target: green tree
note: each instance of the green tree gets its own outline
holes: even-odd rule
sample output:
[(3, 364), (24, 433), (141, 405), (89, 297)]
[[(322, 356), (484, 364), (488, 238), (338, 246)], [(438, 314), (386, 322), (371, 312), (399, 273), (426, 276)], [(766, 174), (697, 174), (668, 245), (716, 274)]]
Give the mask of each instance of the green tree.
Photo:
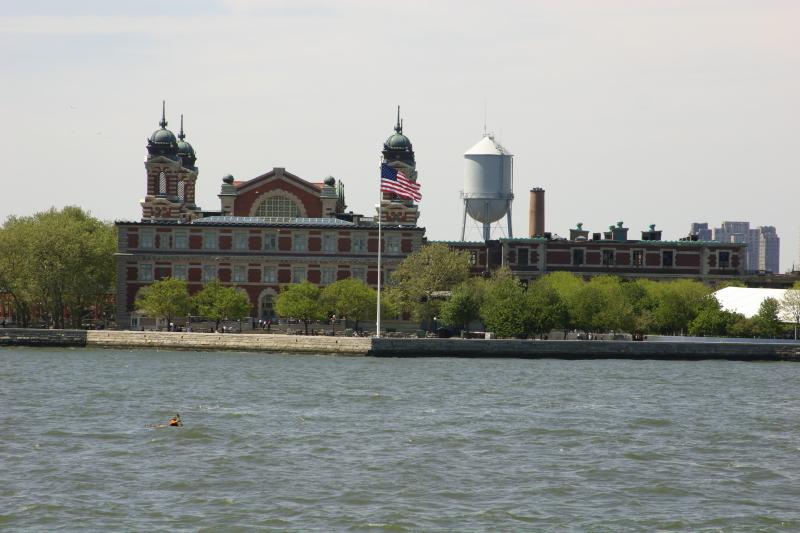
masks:
[(757, 335), (762, 337), (773, 338), (777, 336), (782, 331), (782, 324), (779, 317), (780, 307), (780, 302), (774, 298), (765, 298), (760, 305), (758, 313), (753, 319), (754, 330)]
[(699, 310), (696, 315), (689, 324), (688, 329), (689, 334), (693, 336), (718, 336), (718, 337), (731, 335), (735, 325), (742, 320), (745, 316), (728, 311), (723, 310), (714, 296), (709, 296), (706, 302)]
[(480, 316), (487, 329), (500, 337), (522, 337), (527, 335), (530, 328), (524, 289), (518, 280), (506, 266), (495, 271), (491, 279), (487, 282), (484, 299), (480, 307)]
[(376, 291), (368, 286), (361, 280), (354, 278), (347, 278), (335, 282), (327, 286), (321, 291), (320, 300), (322, 307), (330, 313), (354, 322), (354, 326), (357, 330), (359, 321), (374, 317), (377, 305), (376, 301), (377, 295)]
[(635, 323), (632, 302), (627, 298), (631, 295), (632, 291), (624, 289), (626, 284), (621, 282), (617, 276), (604, 275), (592, 278), (587, 285), (587, 288), (596, 288), (600, 296), (601, 307), (593, 312), (591, 320), (591, 329), (598, 332), (617, 331), (623, 331), (632, 332), (635, 328)]
[(100, 309), (113, 290), (115, 279), (114, 254), (116, 250), (116, 233), (113, 225), (99, 221), (78, 207), (66, 207), (61, 210), (52, 209), (27, 217), (9, 217), (4, 225), (0, 242), (0, 282), (12, 297), (16, 309), (29, 318), (32, 309), (40, 309), (43, 317), (55, 327), (62, 328), (68, 322), (74, 327), (80, 326), (82, 320), (91, 309)]
[(670, 333), (674, 334), (687, 331), (689, 325), (708, 301), (707, 297), (711, 294), (711, 290), (699, 282), (691, 280), (676, 280), (669, 282), (654, 283), (648, 286), (656, 303), (654, 315), (658, 330), (663, 333)]
[(790, 318), (794, 324), (794, 337), (796, 341), (798, 337), (798, 326), (800, 326), (800, 282), (795, 282), (793, 289), (785, 291), (784, 296), (780, 302), (780, 308), (786, 316)]
[(556, 289), (550, 284), (540, 280), (530, 284), (526, 293), (526, 317), (528, 333), (541, 336), (548, 334), (555, 329), (563, 329), (569, 320), (569, 312), (567, 306)]
[(170, 278), (155, 282), (151, 285), (143, 287), (137, 294), (135, 305), (137, 309), (154, 318), (164, 318), (169, 326), (173, 317), (188, 315), (193, 304), (189, 295), (186, 281)]
[(752, 319), (748, 319), (739, 314), (737, 319), (729, 328), (729, 334), (731, 337), (746, 338), (754, 337), (756, 333), (754, 324)]
[(577, 313), (576, 311), (578, 303), (577, 298), (579, 292), (585, 284), (582, 278), (574, 274), (566, 272), (555, 272), (546, 275), (536, 282), (552, 287), (557, 292), (567, 311), (566, 319), (563, 326), (565, 340), (569, 330), (573, 330), (577, 328)]
[(484, 298), (485, 288), (485, 281), (481, 278), (471, 278), (456, 287), (452, 292), (451, 297), (446, 301), (442, 303), (440, 310), (440, 315), (445, 324), (457, 326), (463, 330), (468, 329), (469, 323), (480, 318), (480, 308)]
[(275, 307), (278, 314), (283, 317), (290, 317), (302, 320), (305, 326), (305, 333), (308, 334), (308, 326), (310, 321), (325, 318), (325, 312), (324, 308), (321, 304), (320, 298), (321, 292), (317, 286), (306, 281), (299, 284), (294, 284), (286, 286), (280, 293), (277, 298)]
[(469, 256), (466, 252), (451, 250), (446, 244), (434, 243), (425, 246), (405, 258), (392, 275), (399, 302), (403, 309), (411, 312), (414, 318), (430, 324), (433, 317), (438, 314), (444, 299), (434, 298), (434, 293), (450, 291), (468, 278), (470, 269)]
[(215, 329), (219, 331), (221, 321), (226, 320), (239, 320), (249, 315), (251, 308), (249, 300), (246, 294), (238, 288), (224, 286), (216, 279), (205, 284), (199, 292), (195, 294), (192, 300), (198, 314), (215, 321)]

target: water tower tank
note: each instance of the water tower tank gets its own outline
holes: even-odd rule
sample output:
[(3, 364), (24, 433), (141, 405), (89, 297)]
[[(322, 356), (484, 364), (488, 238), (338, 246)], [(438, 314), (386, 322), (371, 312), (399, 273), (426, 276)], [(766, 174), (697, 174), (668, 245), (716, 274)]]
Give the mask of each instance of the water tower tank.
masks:
[(489, 224), (499, 220), (508, 213), (513, 196), (512, 155), (490, 135), (485, 135), (482, 139), (464, 154), (465, 161), (464, 184), (462, 196), (464, 200), (466, 213), (472, 218), (484, 224)]

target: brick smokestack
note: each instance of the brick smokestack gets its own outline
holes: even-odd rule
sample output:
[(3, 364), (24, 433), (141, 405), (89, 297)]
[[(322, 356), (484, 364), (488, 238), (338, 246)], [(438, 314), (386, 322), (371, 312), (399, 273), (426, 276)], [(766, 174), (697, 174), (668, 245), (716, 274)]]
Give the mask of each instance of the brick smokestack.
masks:
[(529, 237), (543, 236), (545, 232), (545, 191), (541, 188), (532, 188), (530, 192), (529, 230)]

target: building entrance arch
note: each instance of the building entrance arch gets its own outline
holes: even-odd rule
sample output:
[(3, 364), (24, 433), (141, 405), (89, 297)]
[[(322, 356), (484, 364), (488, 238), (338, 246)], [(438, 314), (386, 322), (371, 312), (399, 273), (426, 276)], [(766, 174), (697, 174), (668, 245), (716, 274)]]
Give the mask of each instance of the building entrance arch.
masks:
[(266, 320), (274, 318), (276, 316), (274, 307), (277, 294), (274, 289), (265, 289), (260, 294), (258, 302), (258, 318), (261, 320)]

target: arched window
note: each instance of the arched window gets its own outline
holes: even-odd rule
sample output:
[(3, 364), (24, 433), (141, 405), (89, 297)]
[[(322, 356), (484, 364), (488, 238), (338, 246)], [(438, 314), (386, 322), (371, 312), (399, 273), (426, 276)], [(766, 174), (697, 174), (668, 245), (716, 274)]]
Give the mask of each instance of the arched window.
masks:
[(182, 202), (184, 201), (185, 197), (185, 184), (184, 180), (180, 180), (177, 185), (177, 193), (178, 199)]
[(262, 201), (256, 209), (255, 216), (264, 217), (290, 217), (294, 218), (302, 216), (300, 209), (295, 201), (284, 196), (270, 196)]
[(270, 319), (275, 317), (274, 305), (275, 297), (274, 291), (268, 289), (261, 293), (259, 300), (259, 319), (265, 320)]

